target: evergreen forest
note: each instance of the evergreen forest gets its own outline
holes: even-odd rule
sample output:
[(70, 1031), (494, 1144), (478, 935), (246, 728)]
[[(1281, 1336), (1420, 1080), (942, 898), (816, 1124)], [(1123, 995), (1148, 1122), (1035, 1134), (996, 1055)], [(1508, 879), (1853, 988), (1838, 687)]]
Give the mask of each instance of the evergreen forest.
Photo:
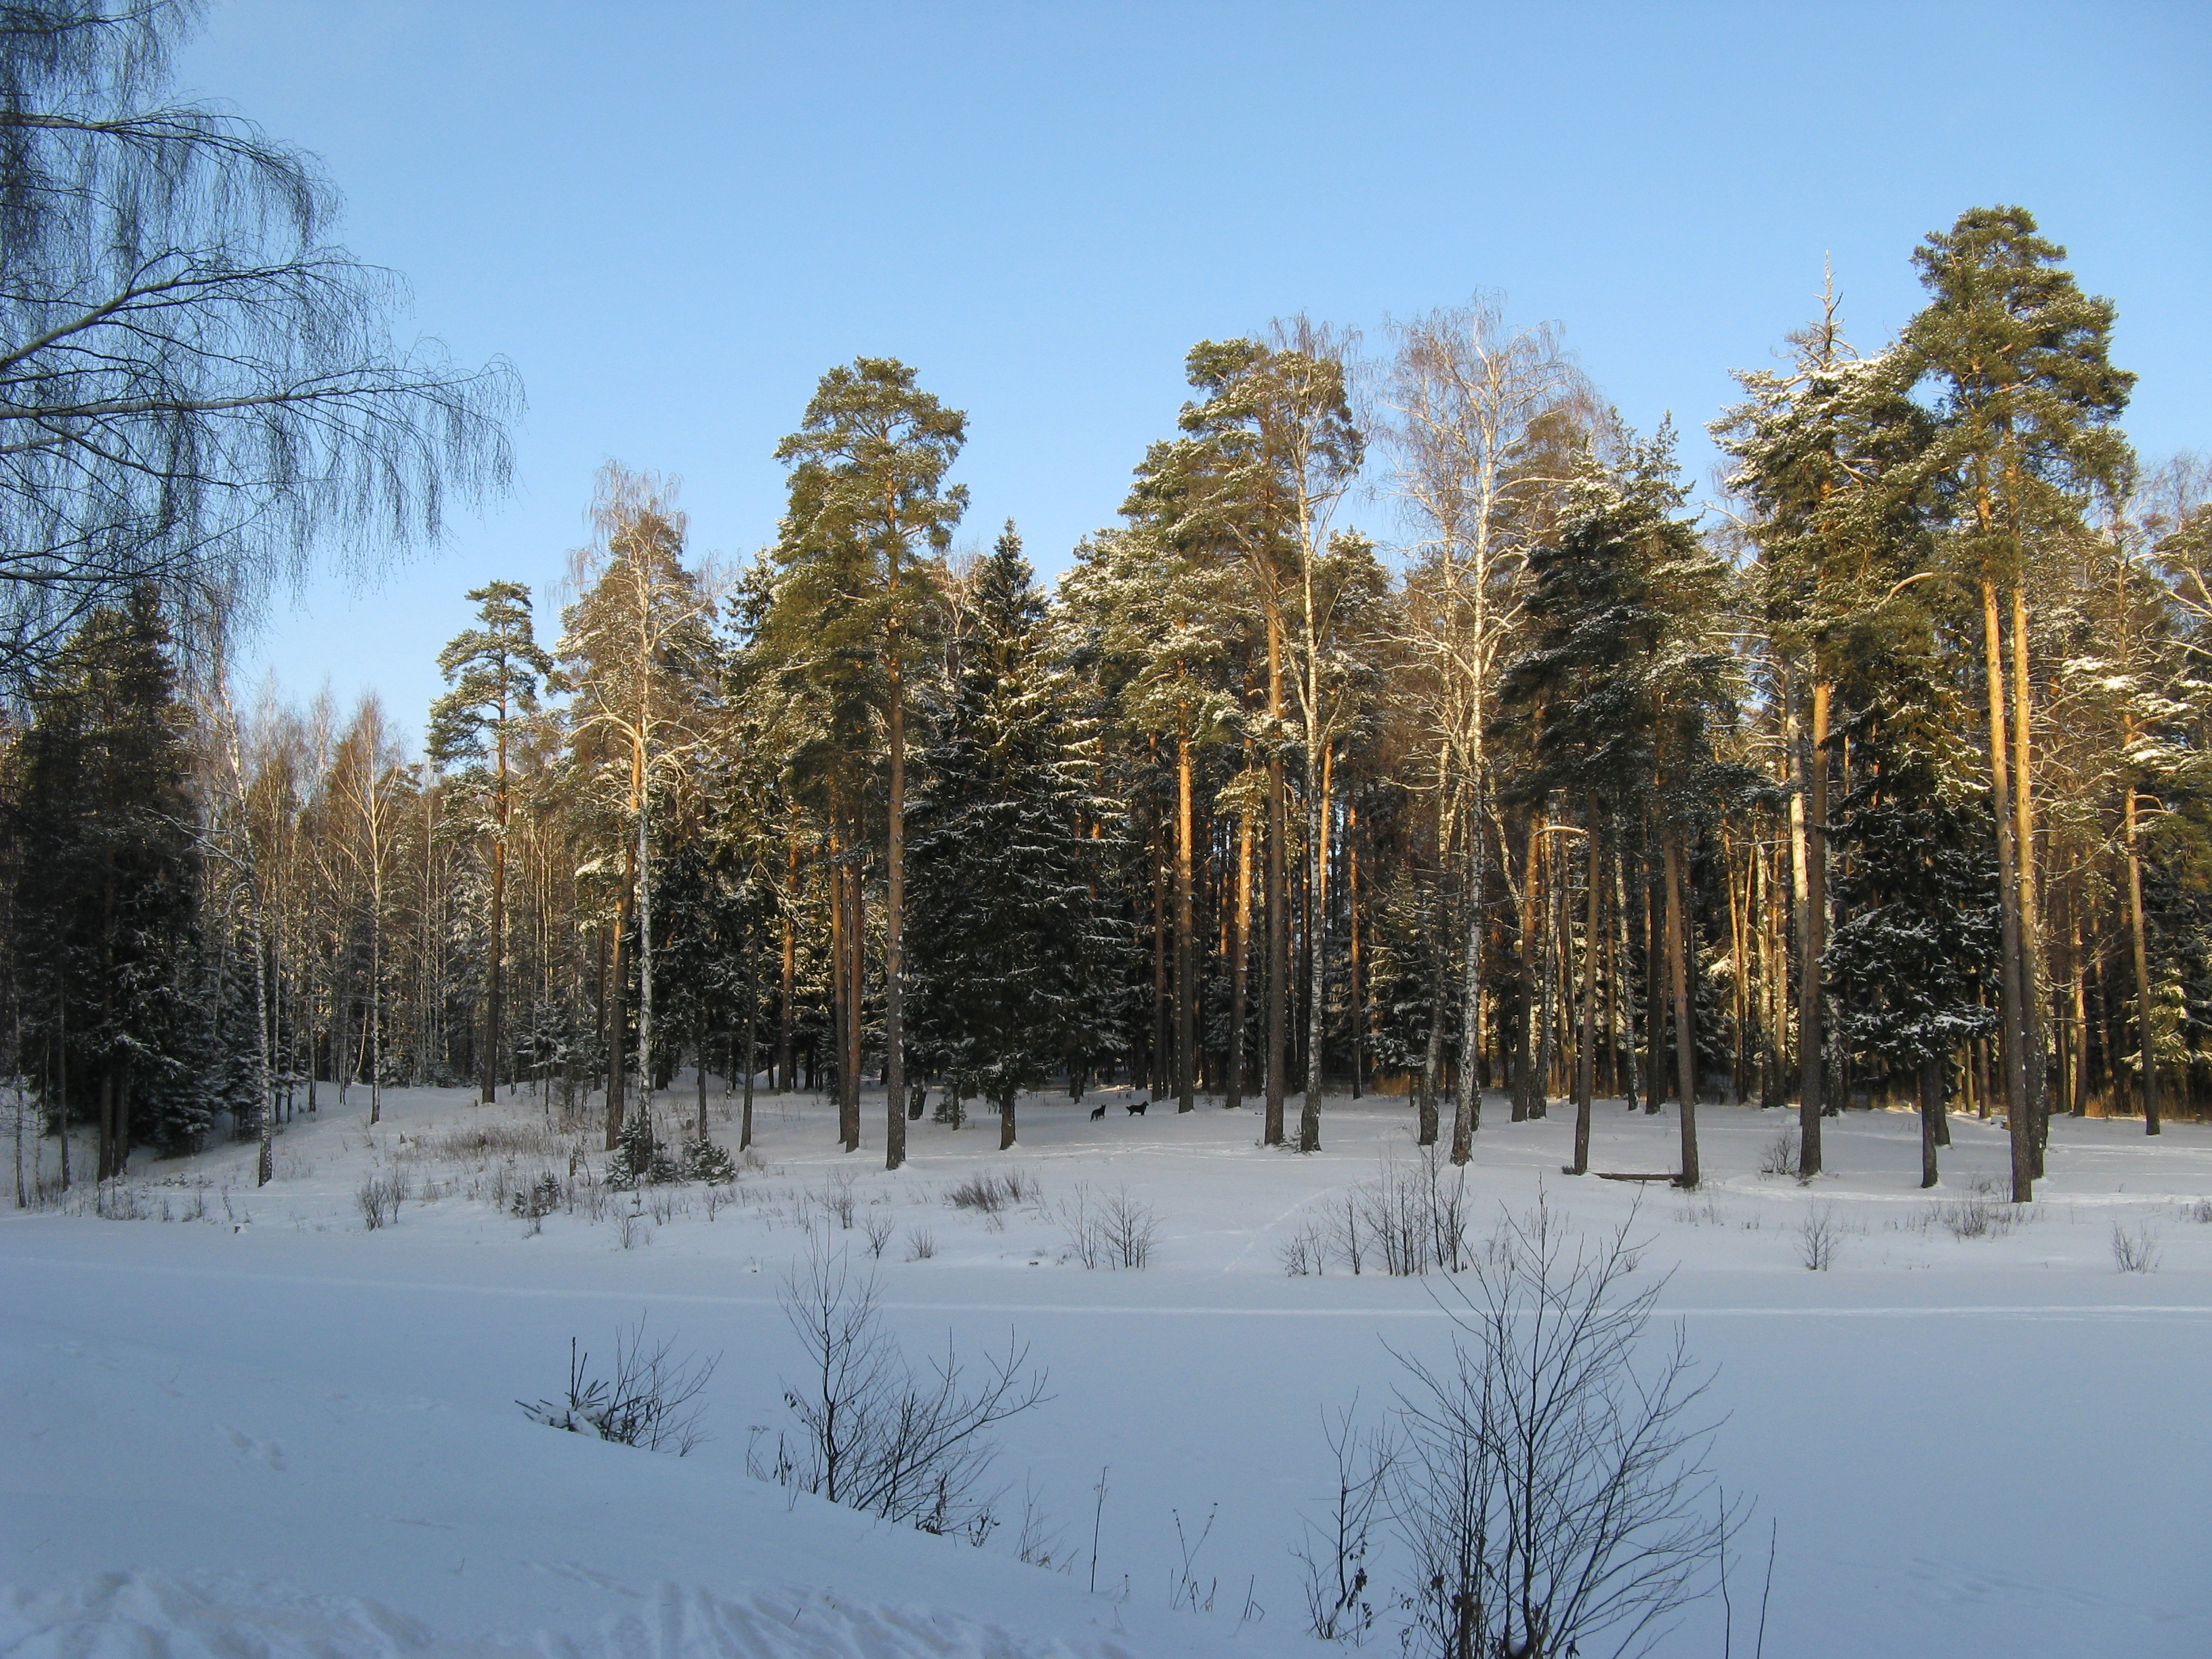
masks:
[[(1680, 1182), (1698, 1181), (1697, 1102), (1742, 1101), (1797, 1114), (1801, 1174), (1819, 1170), (1823, 1115), (1876, 1106), (1920, 1110), (1929, 1184), (1954, 1109), (2009, 1125), (2015, 1197), (2033, 1193), (2053, 1114), (2197, 1114), (2212, 1091), (2212, 799), (2206, 776), (2212, 469), (2192, 455), (2146, 466), (2121, 426), (2132, 377), (2107, 359), (2114, 305), (2084, 293), (2026, 210), (1975, 209), (1913, 250), (1927, 301), (1895, 340), (1859, 349), (1830, 303), (1711, 424), (1729, 461), (1717, 506), (1697, 510), (1670, 432), (1626, 429), (1549, 327), (1517, 327), (1488, 299), (1394, 326), (1382, 352), (1302, 319), (1190, 350), (1181, 414), (1135, 463), (1121, 510), (1045, 586), (1010, 521), (981, 551), (955, 470), (969, 423), (894, 359), (832, 368), (779, 448), (789, 505), (763, 550), (728, 567), (694, 556), (672, 483), (610, 463), (557, 613), (510, 581), (471, 592), (477, 621), (447, 646), (423, 753), (407, 753), (380, 704), (239, 707), (215, 657), (185, 659), (157, 575), (80, 617), (38, 664), (7, 738), (7, 1041), (40, 1131), (95, 1123), (100, 1177), (139, 1145), (170, 1153), (283, 1121), (399, 1082), (523, 1089), (603, 1121), (607, 1144), (681, 1073), (781, 1089), (833, 1091), (842, 1145), (902, 1162), (908, 1121), (988, 1115), (1011, 1146), (1022, 1095), (1127, 1080), (1166, 1109), (1257, 1106), (1266, 1142), (1317, 1148), (1329, 1092), (1406, 1094), (1411, 1135), (1475, 1157), (1487, 1088), (1518, 1117), (1574, 1113), (1580, 1172), (1595, 1099), (1680, 1116)], [(1386, 544), (1344, 525), (1353, 505), (1399, 529)]]

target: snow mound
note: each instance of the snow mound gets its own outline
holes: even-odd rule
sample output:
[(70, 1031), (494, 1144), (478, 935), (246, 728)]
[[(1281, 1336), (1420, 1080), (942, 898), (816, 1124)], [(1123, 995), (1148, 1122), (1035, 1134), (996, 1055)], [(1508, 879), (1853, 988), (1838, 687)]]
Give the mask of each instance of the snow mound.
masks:
[(543, 1632), (526, 1643), (453, 1639), (377, 1601), (356, 1596), (307, 1594), (231, 1574), (198, 1578), (113, 1572), (66, 1591), (0, 1590), (0, 1652), (11, 1659), (514, 1659), (526, 1655), (553, 1659), (1133, 1659), (1132, 1650), (1110, 1637), (1073, 1642), (1030, 1638), (944, 1610), (895, 1607), (823, 1593), (729, 1596), (667, 1583), (637, 1593), (638, 1610), (605, 1620), (597, 1633), (584, 1638)]

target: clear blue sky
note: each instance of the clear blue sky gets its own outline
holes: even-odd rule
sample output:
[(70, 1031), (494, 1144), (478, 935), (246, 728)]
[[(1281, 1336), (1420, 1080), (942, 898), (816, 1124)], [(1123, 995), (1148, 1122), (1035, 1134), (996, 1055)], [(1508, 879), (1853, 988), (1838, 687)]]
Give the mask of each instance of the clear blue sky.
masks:
[(275, 608), (257, 656), (295, 695), (380, 688), (399, 721), (418, 731), (441, 643), (467, 622), (464, 590), (495, 576), (555, 583), (603, 459), (682, 475), (697, 549), (742, 556), (772, 536), (783, 479), (770, 454), (826, 367), (860, 354), (899, 356), (969, 420), (970, 537), (984, 541), (1011, 515), (1045, 571), (1114, 512), (1144, 444), (1172, 428), (1186, 348), (1301, 310), (1380, 338), (1383, 321), (1497, 289), (1522, 320), (1552, 319), (1632, 424), (1674, 412), (1698, 477), (1712, 461), (1702, 426), (1810, 311), (1830, 257), (1855, 339), (1877, 345), (1917, 304), (1910, 248), (1968, 205), (2021, 203), (2068, 248), (2084, 285), (2119, 302), (2118, 361), (2142, 376), (2129, 426), (2146, 457), (2212, 445), (2212, 8), (2201, 3), (1793, 5), (1276, 3), (568, 3), (553, 0), (219, 0), (181, 78), (322, 157), (348, 199), (345, 240), (413, 280), (417, 327), (469, 360), (510, 356), (529, 394), (515, 493), (365, 594), (331, 580)]

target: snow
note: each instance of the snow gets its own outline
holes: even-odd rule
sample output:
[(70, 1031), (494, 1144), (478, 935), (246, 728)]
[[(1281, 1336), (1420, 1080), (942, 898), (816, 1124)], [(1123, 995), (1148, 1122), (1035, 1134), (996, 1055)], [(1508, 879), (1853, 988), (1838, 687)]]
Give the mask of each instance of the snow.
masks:
[[(913, 1165), (895, 1174), (835, 1149), (833, 1109), (812, 1097), (764, 1097), (757, 1112), (760, 1168), (710, 1217), (697, 1188), (619, 1200), (633, 1221), (552, 1213), (538, 1231), (490, 1203), (505, 1158), (451, 1157), (450, 1132), (544, 1122), (527, 1096), (483, 1109), (461, 1091), (394, 1090), (370, 1129), (363, 1097), (287, 1127), (270, 1187), (252, 1188), (251, 1146), (135, 1169), (129, 1222), (63, 1208), (0, 1221), (0, 1656), (637, 1655), (1088, 1656), (1312, 1655), (1291, 1547), (1332, 1491), (1324, 1410), (1385, 1411), (1402, 1352), (1431, 1352), (1449, 1333), (1431, 1279), (1286, 1275), (1278, 1252), (1331, 1200), (1413, 1150), (1403, 1100), (1329, 1101), (1319, 1155), (1259, 1148), (1254, 1112), (1089, 1115), (1059, 1096), (1024, 1099), (1021, 1146), (1000, 1154), (994, 1121), (913, 1125)], [(2212, 1434), (2199, 1400), (2212, 1299), (2212, 1127), (2061, 1121), (2037, 1205), (2002, 1236), (1955, 1237), (1934, 1206), (1979, 1203), (2006, 1168), (2002, 1128), (1956, 1118), (1941, 1193), (1918, 1192), (1916, 1120), (1854, 1110), (1826, 1126), (1828, 1175), (1808, 1188), (1757, 1171), (1784, 1115), (1703, 1106), (1703, 1192), (1563, 1177), (1571, 1115), (1516, 1126), (1492, 1102), (1468, 1178), (1476, 1227), (1544, 1194), (1587, 1228), (1634, 1216), (1648, 1272), (1672, 1271), (1661, 1305), (1714, 1374), (1718, 1474), (1759, 1507), (1731, 1571), (1739, 1651), (1748, 1653), (1770, 1522), (1777, 1539), (1766, 1652), (1779, 1656), (2212, 1653)], [(866, 1259), (866, 1231), (825, 1220), (822, 1198), (849, 1173), (857, 1212), (895, 1224), (876, 1271), (908, 1356), (1028, 1342), (1053, 1398), (1006, 1426), (1007, 1525), (983, 1548), (890, 1528), (747, 1476), (750, 1429), (786, 1421), (778, 1384), (798, 1358), (775, 1294), (812, 1221)], [(702, 1449), (680, 1460), (548, 1431), (516, 1407), (560, 1389), (572, 1336), (601, 1356), (640, 1315), (681, 1350), (719, 1354)], [(1138, 1273), (1076, 1266), (1057, 1216), (1082, 1188), (1150, 1203), (1162, 1224), (1152, 1265)], [(1601, 1105), (1593, 1167), (1652, 1171), (1671, 1164), (1675, 1122)], [(994, 1218), (947, 1206), (945, 1189), (978, 1170), (1033, 1175), (1042, 1201)], [(411, 1185), (394, 1225), (366, 1231), (354, 1196), (366, 1177), (398, 1170)], [(1048, 1570), (1014, 1559), (1024, 1490), (1062, 1534)], [(1698, 1607), (1660, 1651), (1720, 1653), (1718, 1602)], [(1190, 1566), (1210, 1613), (1171, 1608), (1179, 1548), (1214, 1522)], [(1832, 1271), (1802, 1267), (1802, 1230), (1817, 1215), (1840, 1231)], [(2155, 1272), (2117, 1269), (2114, 1229), (2155, 1250)], [(506, 1173), (511, 1186), (566, 1159), (527, 1154)], [(1095, 1594), (1089, 1544), (1102, 1468)]]

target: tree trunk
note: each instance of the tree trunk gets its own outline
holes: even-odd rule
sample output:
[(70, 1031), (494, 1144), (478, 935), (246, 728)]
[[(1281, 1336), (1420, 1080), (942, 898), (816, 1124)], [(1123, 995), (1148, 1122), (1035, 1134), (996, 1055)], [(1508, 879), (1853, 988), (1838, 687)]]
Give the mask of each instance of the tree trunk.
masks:
[(998, 1101), (1000, 1120), (1000, 1151), (1012, 1149), (1017, 1143), (1016, 1092), (1009, 1089), (1003, 1091)]
[(2124, 793), (2124, 830), (2131, 950), (2137, 1002), (2140, 1090), (2147, 1136), (2159, 1135), (2162, 1131), (2154, 1054), (2154, 991), (2148, 967), (2147, 934), (2137, 830), (2137, 793), (2131, 782)]
[(1176, 866), (1176, 1088), (1178, 1113), (1194, 1111), (1198, 1033), (1194, 894), (1194, 832), (1193, 791), (1193, 750), (1187, 722), (1179, 722), (1177, 763), (1178, 784)]
[(1824, 1026), (1822, 955), (1825, 951), (1827, 919), (1828, 809), (1830, 758), (1827, 747), (1831, 687), (1826, 681), (1817, 681), (1813, 687), (1811, 731), (1805, 766), (1809, 807), (1803, 838), (1805, 844), (1804, 902), (1800, 918), (1801, 962), (1799, 999), (1800, 1063), (1799, 1179), (1808, 1180), (1822, 1171), (1822, 1121), (1826, 1054)]
[(2035, 856), (2027, 612), (2023, 580), (2014, 580), (2011, 597), (2013, 696), (2013, 798), (2020, 886), (2023, 1039), (2033, 1175), (2039, 1179), (2044, 1175), (2044, 1149), (2048, 1130), (2049, 1069), (2047, 1058), (2039, 893)]
[(1923, 1188), (1934, 1188), (1939, 1181), (1937, 1151), (1945, 1116), (1944, 1088), (1945, 1061), (1939, 1056), (1927, 1058), (1919, 1067), (1922, 1173), (1920, 1184)]
[(751, 1146), (755, 1074), (757, 1062), (757, 1055), (758, 986), (757, 958), (749, 948), (747, 957), (747, 1007), (744, 1034), (744, 1070), (742, 1097), (739, 1146), (741, 1152)]
[(1577, 1048), (1575, 1089), (1576, 1120), (1573, 1162), (1569, 1172), (1578, 1176), (1587, 1174), (1594, 1102), (1597, 1004), (1599, 1000), (1601, 895), (1601, 805), (1594, 794), (1587, 800), (1585, 826), (1586, 915), (1580, 1032)]
[(795, 823), (787, 839), (786, 886), (781, 909), (781, 993), (776, 1038), (776, 1088), (782, 1092), (792, 1092), (795, 1089), (793, 1036), (796, 965), (796, 932), (794, 915), (799, 891), (799, 845)]
[(1285, 836), (1287, 830), (1285, 766), (1281, 748), (1283, 697), (1280, 653), (1280, 618), (1271, 612), (1268, 617), (1269, 729), (1267, 763), (1267, 836), (1266, 866), (1267, 944), (1264, 1018), (1266, 1030), (1264, 1146), (1283, 1145), (1286, 1071), (1287, 999), (1291, 979)]
[[(903, 820), (905, 787), (905, 743), (903, 693), (896, 607), (887, 624), (890, 769), (887, 834), (884, 966), (886, 978), (884, 1082), (886, 1105), (886, 1169), (896, 1170), (906, 1161), (906, 1137), (902, 1016), (902, 925), (904, 898)], [(897, 544), (894, 540), (890, 565), (891, 588), (895, 595), (898, 580)]]
[(1302, 1152), (1319, 1152), (1324, 1057), (1326, 950), (1328, 937), (1328, 881), (1332, 810), (1333, 748), (1324, 743), (1316, 769), (1310, 753), (1307, 802), (1309, 893), (1307, 931), (1308, 988), (1306, 1074), (1300, 1126), (1299, 1149)]
[(1346, 893), (1347, 904), (1349, 994), (1351, 1018), (1352, 1097), (1358, 1101), (1363, 1095), (1365, 1011), (1363, 969), (1357, 801), (1348, 801), (1346, 824)]
[(1674, 999), (1674, 1047), (1680, 1094), (1681, 1169), (1677, 1183), (1686, 1189), (1695, 1189), (1700, 1178), (1695, 1116), (1696, 1104), (1695, 1047), (1692, 1018), (1693, 1001), (1685, 899), (1682, 848), (1678, 834), (1662, 831), (1665, 881), (1667, 947)]
[(1482, 994), (1481, 957), (1486, 914), (1486, 857), (1483, 764), (1478, 738), (1470, 791), (1468, 856), (1468, 912), (1462, 942), (1462, 987), (1460, 1049), (1451, 1152), (1453, 1164), (1464, 1166), (1471, 1158), (1471, 1137), (1480, 1127), (1480, 1104), (1478, 1055)]
[(1245, 1079), (1244, 1068), (1254, 867), (1254, 826), (1249, 809), (1240, 809), (1238, 815), (1238, 847), (1231, 952), (1231, 1002), (1224, 1109), (1233, 1110), (1241, 1109)]
[(2034, 1170), (2033, 1125), (2030, 1120), (2022, 966), (2020, 857), (2009, 789), (2005, 683), (1998, 605), (1994, 581), (1985, 575), (1981, 583), (1984, 633), (1984, 653), (1993, 813), (1997, 826), (2001, 890), (2001, 990), (2005, 1091), (2011, 1152), (2011, 1197), (2017, 1203), (2032, 1202)]

